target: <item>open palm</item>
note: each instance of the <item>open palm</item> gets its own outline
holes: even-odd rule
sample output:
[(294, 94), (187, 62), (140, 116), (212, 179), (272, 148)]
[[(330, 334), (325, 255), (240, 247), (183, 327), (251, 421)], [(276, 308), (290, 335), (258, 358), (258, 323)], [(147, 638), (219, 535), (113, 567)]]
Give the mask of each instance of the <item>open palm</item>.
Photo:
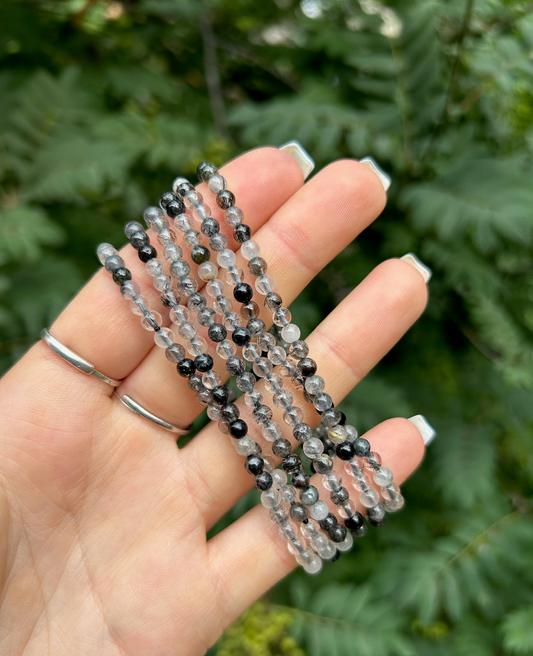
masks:
[[(113, 394), (113, 389), (93, 376), (84, 376), (39, 341), (0, 383), (0, 654), (38, 656), (68, 654), (194, 656), (202, 654), (244, 609), (295, 566), (294, 557), (289, 553), (263, 507), (256, 507), (208, 542), (205, 533), (250, 487), (252, 482), (229, 439), (214, 424), (206, 426), (184, 449), (177, 449), (174, 436), (131, 413)], [(378, 216), (386, 200), (383, 188), (376, 174), (356, 161), (339, 161), (327, 167), (304, 186), (301, 169), (288, 154), (273, 148), (262, 148), (239, 157), (222, 169), (259, 243), (284, 299), (289, 303), (324, 266)], [(53, 335), (111, 378), (124, 379), (119, 389), (165, 420), (186, 427), (201, 412), (194, 395), (132, 313), (106, 271), (99, 271), (50, 328)], [(403, 260), (388, 260), (371, 272), (306, 340), (334, 401), (339, 402), (394, 344), (419, 316), (426, 303), (426, 286), (420, 273)], [(408, 420), (398, 418), (381, 423), (366, 435), (400, 483), (415, 469), (424, 454), (422, 436)], [(127, 245), (122, 254), (144, 294), (165, 317), (159, 298), (133, 249)], [(300, 399), (308, 422), (316, 425), (317, 415)], [(254, 423), (249, 423), (253, 438), (269, 451)], [(243, 416), (249, 410), (239, 401)]]

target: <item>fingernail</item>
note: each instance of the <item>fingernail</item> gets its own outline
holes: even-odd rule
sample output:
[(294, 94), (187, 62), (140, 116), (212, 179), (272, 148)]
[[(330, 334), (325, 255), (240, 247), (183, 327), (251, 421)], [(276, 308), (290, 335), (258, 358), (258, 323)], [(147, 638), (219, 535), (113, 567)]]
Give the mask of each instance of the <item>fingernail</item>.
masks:
[(361, 158), (360, 163), (363, 164), (376, 173), (382, 184), (386, 192), (391, 184), (391, 177), (381, 169), (372, 157), (366, 157), (362, 159)]
[(420, 260), (414, 253), (408, 253), (403, 256), (399, 259), (403, 260), (415, 268), (422, 276), (427, 285), (432, 276), (432, 270)]
[(408, 419), (412, 424), (416, 426), (422, 436), (425, 445), (427, 446), (434, 439), (437, 434), (435, 430), (429, 423), (423, 415), (419, 414), (412, 417)]
[(279, 147), (279, 150), (286, 152), (299, 164), (304, 176), (304, 181), (308, 177), (315, 167), (315, 163), (314, 161), (298, 141), (293, 140)]

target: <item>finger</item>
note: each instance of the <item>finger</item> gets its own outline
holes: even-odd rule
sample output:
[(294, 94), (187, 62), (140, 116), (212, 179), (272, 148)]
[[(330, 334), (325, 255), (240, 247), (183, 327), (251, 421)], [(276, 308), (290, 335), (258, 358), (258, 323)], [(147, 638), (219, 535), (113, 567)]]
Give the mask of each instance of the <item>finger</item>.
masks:
[[(121, 379), (137, 367), (154, 346), (153, 333), (144, 330), (137, 316), (132, 314), (127, 302), (122, 298), (109, 273), (100, 269), (62, 313), (51, 328), (51, 333), (61, 342), (94, 365), (97, 370), (114, 379)], [(303, 175), (297, 164), (288, 154), (273, 148), (264, 148), (247, 153), (222, 168), (223, 174), (231, 177), (239, 194), (241, 205), (248, 214), (250, 223), (257, 226), (261, 224), (303, 184)], [(141, 293), (147, 296), (152, 308), (164, 314), (159, 298), (159, 293), (152, 288), (152, 280), (146, 273), (144, 265), (139, 261), (134, 250), (128, 245), (120, 252), (126, 264), (141, 287)], [(88, 380), (56, 356), (51, 360), (61, 376), (69, 376), (75, 386)], [(47, 366), (40, 356), (44, 349), (35, 349), (27, 357), (33, 358), (38, 354), (39, 364)], [(112, 388), (90, 376), (107, 394), (112, 394)], [(250, 184), (250, 171), (253, 171), (254, 184)], [(38, 364), (32, 360), (32, 365)]]
[[(317, 328), (308, 339), (310, 354), (319, 364), (319, 373), (326, 381), (326, 390), (337, 404), (359, 382), (392, 347), (418, 318), (425, 307), (427, 292), (423, 277), (412, 267), (403, 260), (389, 260), (376, 267)], [(250, 475), (244, 470), (242, 457), (236, 452), (227, 435), (222, 435), (215, 423), (209, 425), (181, 451), (186, 470), (191, 476), (191, 488), (209, 527), (217, 520), (251, 487)], [(294, 394), (304, 412), (304, 420), (315, 426), (319, 419), (312, 405), (306, 404), (285, 379), (284, 383)], [(271, 453), (271, 446), (262, 437), (259, 427), (250, 420), (248, 424), (251, 437), (261, 445), (265, 453)], [(295, 445), (291, 429), (284, 431), (284, 436)], [(240, 398), (238, 404), (245, 419), (247, 410)]]
[[(224, 599), (219, 606), (226, 626), (244, 611), (247, 607), (296, 566), (295, 558), (287, 549), (286, 543), (280, 536), (276, 525), (270, 522), (266, 508), (258, 505), (208, 542), (209, 555), (217, 588), (225, 591)], [(421, 434), (409, 420), (396, 418), (382, 423), (365, 434), (373, 449), (381, 453), (393, 472), (395, 480), (400, 484), (413, 473), (423, 458), (424, 446)]]
[[(355, 161), (345, 160), (329, 165), (298, 191), (256, 232), (255, 239), (261, 247), (261, 253), (269, 263), (269, 272), (278, 283), (277, 288), (288, 305), (322, 269), (380, 214), (386, 200), (384, 190), (377, 176), (365, 166)], [(178, 421), (185, 425), (191, 422), (199, 413), (192, 391), (182, 392), (185, 387), (183, 379), (175, 378), (162, 388), (157, 382), (166, 356), (155, 348), (143, 362), (123, 383), (120, 390), (135, 397), (142, 395), (141, 403), (172, 423)], [(216, 367), (225, 381), (227, 377), (223, 361), (216, 359)], [(271, 325), (271, 315), (263, 315), (266, 324)], [(246, 271), (246, 261), (241, 258), (241, 264)]]

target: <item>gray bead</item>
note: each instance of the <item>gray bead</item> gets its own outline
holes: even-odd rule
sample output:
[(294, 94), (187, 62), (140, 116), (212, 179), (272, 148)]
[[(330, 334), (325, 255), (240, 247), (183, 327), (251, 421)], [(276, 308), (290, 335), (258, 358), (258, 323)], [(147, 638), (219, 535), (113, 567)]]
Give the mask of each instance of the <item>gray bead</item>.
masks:
[(272, 412), (271, 408), (265, 405), (261, 405), (252, 412), (252, 416), (255, 422), (262, 425), (267, 424), (271, 421), (272, 417)]
[(211, 308), (207, 308), (201, 309), (198, 313), (198, 323), (204, 327), (208, 327), (214, 323), (216, 319), (216, 313)]
[(264, 322), (258, 318), (248, 320), (247, 327), (253, 337), (257, 337), (262, 335), (266, 330), (266, 326)]
[(245, 360), (238, 356), (230, 356), (226, 362), (226, 369), (231, 375), (240, 376), (245, 372), (246, 364)]
[(219, 222), (217, 220), (210, 217), (203, 220), (201, 226), (201, 232), (208, 237), (212, 237), (216, 236), (219, 232), (220, 226)]
[(105, 263), (105, 270), (110, 273), (111, 273), (117, 269), (122, 268), (126, 265), (123, 259), (120, 255), (116, 254), (106, 258)]
[(309, 352), (309, 348), (306, 342), (302, 340), (298, 340), (291, 343), (289, 350), (289, 353), (293, 358), (298, 359), (306, 358)]
[(251, 274), (257, 277), (266, 273), (267, 269), (267, 262), (263, 258), (259, 257), (255, 257), (248, 261), (248, 267)]
[(203, 294), (197, 292), (190, 295), (188, 299), (187, 304), (189, 309), (194, 312), (198, 312), (205, 309), (207, 304), (207, 300)]
[(126, 224), (125, 229), (125, 235), (129, 240), (133, 234), (137, 232), (144, 232), (144, 226), (140, 222), (136, 221), (131, 221)]
[(170, 273), (174, 278), (178, 279), (189, 274), (191, 269), (189, 263), (182, 259), (178, 259), (173, 262), (170, 266)]
[(204, 388), (197, 393), (196, 398), (199, 404), (203, 406), (207, 406), (213, 403), (213, 397), (211, 391), (206, 388)]
[(188, 387), (194, 391), (198, 391), (203, 388), (203, 384), (201, 379), (198, 375), (194, 375), (190, 377), (189, 378), (187, 383)]
[(331, 427), (337, 426), (342, 416), (340, 412), (334, 409), (330, 409), (322, 414), (321, 422), (324, 426)]
[(317, 500), (318, 502), (319, 495), (318, 491), (316, 487), (312, 485), (300, 491), (300, 498), (301, 502), (307, 506), (312, 506)]
[(290, 516), (294, 521), (301, 522), (308, 518), (308, 511), (305, 505), (301, 503), (293, 503), (290, 508)]
[(366, 439), (362, 438), (357, 438), (353, 443), (356, 455), (360, 457), (366, 457), (370, 452), (370, 444)]
[(313, 432), (311, 428), (308, 424), (304, 423), (299, 423), (293, 430), (293, 434), (294, 438), (300, 442), (304, 442), (305, 441), (313, 436)]

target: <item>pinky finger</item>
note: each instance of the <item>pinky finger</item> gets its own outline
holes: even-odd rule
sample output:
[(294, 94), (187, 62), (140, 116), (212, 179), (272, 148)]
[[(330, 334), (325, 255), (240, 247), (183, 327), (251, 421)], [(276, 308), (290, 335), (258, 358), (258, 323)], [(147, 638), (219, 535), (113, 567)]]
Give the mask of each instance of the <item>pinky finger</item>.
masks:
[[(295, 558), (288, 550), (285, 541), (279, 536), (277, 526), (270, 522), (267, 509), (257, 506), (208, 542), (208, 546), (214, 582), (217, 590), (223, 590), (219, 610), (225, 627), (234, 621), (245, 609), (296, 566)], [(422, 436), (416, 427), (408, 420), (396, 418), (386, 421), (370, 430), (364, 437), (370, 441), (373, 450), (380, 452), (384, 462), (392, 469), (395, 481), (401, 483), (413, 473), (423, 459), (424, 447)]]

